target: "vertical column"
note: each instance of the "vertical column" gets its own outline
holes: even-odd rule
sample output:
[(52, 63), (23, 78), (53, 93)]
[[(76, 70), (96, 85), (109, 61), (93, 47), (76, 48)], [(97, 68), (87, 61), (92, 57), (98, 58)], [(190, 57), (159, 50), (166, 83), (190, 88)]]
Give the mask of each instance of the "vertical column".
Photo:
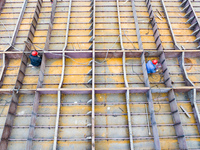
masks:
[(58, 89), (58, 96), (57, 107), (56, 122), (55, 128), (54, 139), (53, 150), (56, 150), (57, 149), (57, 145), (58, 129), (59, 124), (60, 110), (61, 94), (60, 88), (61, 90), (62, 86), (64, 77), (65, 65), (65, 51), (67, 47), (68, 43), (68, 36), (69, 30), (70, 18), (71, 10), (72, 0), (70, 0), (69, 4), (68, 17), (66, 29), (66, 32), (65, 43), (64, 47), (62, 51), (62, 70), (61, 77)]
[(117, 8), (118, 16), (119, 30), (120, 36), (119, 34), (120, 38), (120, 44), (123, 54), (122, 58), (123, 68), (124, 80), (126, 88), (127, 88), (126, 93), (126, 105), (127, 109), (128, 121), (129, 132), (130, 144), (130, 149), (132, 150), (134, 149), (133, 144), (133, 140), (131, 120), (130, 110), (129, 101), (130, 98), (129, 95), (130, 97), (129, 93), (130, 95), (129, 87), (126, 75), (126, 65), (125, 60), (126, 56), (125, 51), (123, 44), (122, 36), (121, 27), (120, 15), (119, 4), (119, 0), (117, 0)]

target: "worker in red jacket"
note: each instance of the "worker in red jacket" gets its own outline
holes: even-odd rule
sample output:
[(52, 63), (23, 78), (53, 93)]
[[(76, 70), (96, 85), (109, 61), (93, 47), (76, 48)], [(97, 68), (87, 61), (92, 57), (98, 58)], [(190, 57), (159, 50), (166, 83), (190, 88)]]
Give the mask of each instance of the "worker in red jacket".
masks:
[(151, 60), (153, 61), (149, 60), (146, 65), (147, 71), (148, 74), (155, 73), (157, 68), (156, 66), (158, 65), (158, 61), (156, 60)]
[(31, 59), (31, 63), (33, 66), (37, 66), (37, 67), (41, 65), (42, 58), (40, 57), (42, 56), (39, 56), (37, 51), (33, 51), (31, 54), (30, 56), (29, 54), (30, 61)]

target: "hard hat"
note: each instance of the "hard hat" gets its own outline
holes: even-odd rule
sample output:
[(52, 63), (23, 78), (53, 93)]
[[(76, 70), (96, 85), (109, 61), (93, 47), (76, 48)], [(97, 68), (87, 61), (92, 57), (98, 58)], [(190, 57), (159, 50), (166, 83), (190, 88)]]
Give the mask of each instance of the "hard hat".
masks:
[(37, 51), (33, 51), (31, 54), (34, 56), (37, 56), (38, 54), (38, 52)]
[(155, 65), (159, 62), (155, 59), (156, 60), (152, 60), (152, 63)]

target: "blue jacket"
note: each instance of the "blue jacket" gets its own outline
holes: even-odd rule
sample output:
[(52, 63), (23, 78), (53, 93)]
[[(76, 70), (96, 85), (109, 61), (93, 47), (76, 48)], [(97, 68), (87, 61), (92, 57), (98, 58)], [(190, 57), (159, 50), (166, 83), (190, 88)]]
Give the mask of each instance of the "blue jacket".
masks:
[(147, 71), (148, 74), (153, 73), (157, 72), (156, 71), (156, 66), (152, 63), (153, 62), (149, 60), (146, 65)]
[(37, 56), (29, 55), (30, 61), (31, 59), (31, 64), (34, 66), (40, 66), (42, 58)]

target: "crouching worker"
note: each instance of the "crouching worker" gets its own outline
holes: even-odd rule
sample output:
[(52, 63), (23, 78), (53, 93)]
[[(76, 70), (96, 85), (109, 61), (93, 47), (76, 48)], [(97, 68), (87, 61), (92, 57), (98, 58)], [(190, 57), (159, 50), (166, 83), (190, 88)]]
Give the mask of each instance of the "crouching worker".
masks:
[(146, 65), (147, 71), (148, 74), (155, 73), (157, 68), (156, 66), (158, 65), (158, 61), (156, 60), (149, 61), (151, 60), (149, 60)]
[(30, 56), (29, 54), (30, 61), (31, 59), (31, 63), (33, 66), (37, 66), (37, 67), (41, 65), (42, 58), (40, 57), (42, 56), (39, 56), (37, 51), (33, 51), (31, 54)]

